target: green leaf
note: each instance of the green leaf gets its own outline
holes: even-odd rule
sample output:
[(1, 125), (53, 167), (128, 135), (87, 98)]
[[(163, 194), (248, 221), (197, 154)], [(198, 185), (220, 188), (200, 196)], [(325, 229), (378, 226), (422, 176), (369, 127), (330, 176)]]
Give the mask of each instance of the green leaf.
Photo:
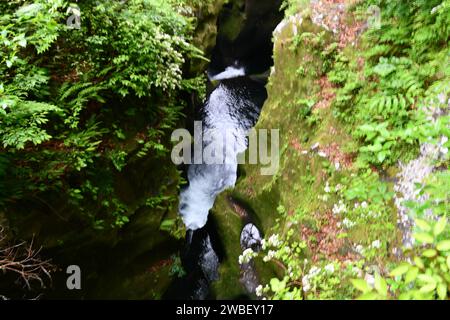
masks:
[(27, 40), (24, 38), (19, 41), (19, 45), (22, 47), (26, 47), (27, 43)]
[(166, 231), (170, 231), (175, 224), (176, 223), (175, 219), (165, 219), (167, 220), (163, 220), (160, 226), (160, 230)]
[(374, 72), (383, 77), (385, 77), (391, 73), (396, 69), (395, 66), (386, 62), (381, 62), (383, 63), (380, 63), (376, 66), (373, 69)]
[(437, 250), (442, 251), (449, 251), (450, 249), (450, 240), (444, 240), (440, 242), (436, 245)]
[(386, 297), (388, 289), (386, 281), (377, 273), (375, 275), (375, 281), (374, 286), (378, 293), (384, 297)]
[(363, 292), (364, 293), (366, 293), (372, 290), (372, 288), (368, 285), (366, 281), (362, 279), (352, 279), (351, 281), (354, 287), (359, 290)]
[(449, 269), (450, 269), (450, 256), (448, 256), (446, 262)]
[(405, 262), (390, 272), (390, 275), (394, 277), (400, 276), (404, 274), (408, 271), (411, 266)]
[(411, 292), (405, 292), (401, 294), (400, 294), (398, 298), (400, 300), (410, 300), (411, 298)]
[(438, 236), (440, 234), (444, 231), (447, 224), (447, 218), (445, 217), (441, 217), (434, 227), (433, 234), (434, 232), (434, 236)]
[(437, 255), (437, 251), (433, 249), (429, 249), (425, 250), (422, 254), (422, 256), (429, 258), (431, 258)]
[(405, 283), (409, 283), (415, 280), (416, 279), (419, 272), (419, 269), (416, 267), (411, 267), (408, 271), (405, 276)]
[(424, 293), (428, 293), (432, 291), (436, 288), (436, 283), (430, 283), (428, 284), (427, 284), (420, 288), (420, 292)]
[(421, 274), (416, 278), (422, 282), (428, 284), (432, 283), (436, 284), (436, 280), (430, 275), (426, 274)]
[(377, 160), (381, 163), (385, 160), (387, 155), (386, 152), (379, 152), (377, 155)]
[(271, 290), (274, 292), (278, 292), (284, 289), (285, 288), (285, 284), (284, 281), (280, 281), (280, 280), (276, 278), (272, 278), (270, 281)]
[(376, 300), (378, 297), (377, 293), (372, 291), (373, 292), (367, 292), (357, 298), (357, 300)]
[(424, 220), (420, 219), (415, 219), (415, 222), (418, 227), (422, 230), (426, 232), (430, 231), (431, 230), (431, 226)]
[(422, 269), (424, 268), (424, 264), (422, 259), (418, 257), (414, 257), (414, 259), (413, 259), (415, 263), (418, 268)]
[(423, 233), (416, 233), (413, 235), (416, 240), (422, 243), (426, 243), (429, 244), (433, 243), (434, 239), (430, 234), (422, 232)]
[(445, 300), (447, 296), (447, 286), (445, 284), (441, 283), (437, 286), (437, 293), (440, 300)]

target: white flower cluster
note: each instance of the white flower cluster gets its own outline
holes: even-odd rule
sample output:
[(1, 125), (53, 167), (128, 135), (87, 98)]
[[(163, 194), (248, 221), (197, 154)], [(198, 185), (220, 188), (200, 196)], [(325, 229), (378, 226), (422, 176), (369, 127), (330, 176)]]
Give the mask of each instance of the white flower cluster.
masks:
[(257, 253), (252, 250), (251, 248), (248, 248), (243, 251), (242, 255), (239, 256), (238, 261), (240, 265), (249, 263), (253, 258), (257, 256)]
[(319, 151), (318, 154), (320, 157), (325, 158), (327, 157), (327, 154), (323, 151)]
[(347, 218), (343, 218), (345, 219), (342, 221), (342, 225), (343, 224), (345, 228), (349, 229), (355, 226), (356, 224), (357, 223)]
[(344, 204), (342, 200), (340, 200), (338, 204), (334, 204), (332, 211), (334, 215), (336, 215), (347, 212), (347, 208), (345, 204)]
[(272, 259), (276, 256), (276, 251), (273, 250), (269, 250), (267, 255), (264, 258), (263, 256), (263, 261), (266, 262), (270, 261)]
[(315, 266), (314, 266), (309, 270), (308, 274), (302, 277), (302, 283), (303, 291), (306, 292), (310, 290), (311, 288), (311, 280), (317, 276), (321, 271), (321, 269)]
[(335, 267), (333, 263), (331, 263), (329, 264), (324, 267), (325, 271), (326, 271), (331, 274), (332, 273), (334, 273), (335, 269)]
[(363, 276), (363, 272), (359, 267), (351, 265), (350, 268), (351, 272), (356, 276), (359, 278), (361, 278)]
[(272, 234), (267, 241), (267, 245), (271, 247), (279, 247), (281, 244), (280, 238), (278, 234)]
[(377, 249), (381, 247), (381, 242), (380, 240), (376, 240), (372, 242), (371, 246), (372, 248), (376, 248)]
[(431, 13), (432, 14), (436, 13), (443, 5), (443, 3), (441, 3), (441, 4), (437, 6), (432, 8)]
[(354, 250), (358, 253), (362, 255), (364, 254), (364, 249), (362, 245), (358, 245), (354, 247)]
[(260, 285), (256, 287), (255, 292), (256, 296), (261, 297), (263, 293), (263, 287), (264, 286)]

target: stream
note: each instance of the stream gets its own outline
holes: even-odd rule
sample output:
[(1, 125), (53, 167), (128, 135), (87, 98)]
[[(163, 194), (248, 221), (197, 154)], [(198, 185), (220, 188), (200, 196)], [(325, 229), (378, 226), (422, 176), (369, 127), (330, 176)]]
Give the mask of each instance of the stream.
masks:
[[(234, 187), (238, 178), (238, 156), (248, 148), (248, 133), (256, 124), (267, 95), (266, 85), (270, 68), (273, 64), (273, 52), (272, 33), (285, 16), (281, 9), (281, 0), (246, 0), (242, 2), (231, 1), (224, 6), (217, 22), (218, 32), (208, 71), (209, 80), (215, 85), (197, 114), (197, 120), (194, 124), (194, 143), (191, 164), (184, 170), (189, 184), (180, 191), (179, 200), (179, 213), (187, 229), (185, 248), (181, 254), (181, 262), (186, 274), (182, 277), (174, 280), (163, 298), (170, 299), (215, 299), (214, 294), (210, 288), (211, 283), (219, 279), (219, 266), (226, 255), (213, 218), (207, 216), (213, 207), (217, 196), (226, 189)], [(248, 213), (245, 218), (241, 217), (244, 227), (239, 240), (242, 250), (249, 248), (259, 250), (261, 235)], [(252, 262), (240, 265), (240, 282), (247, 292), (249, 297), (253, 296), (255, 289), (259, 282)], [(245, 17), (238, 32), (231, 37), (227, 26), (241, 22), (240, 17)], [(198, 146), (203, 150), (200, 161), (196, 152)]]
[[(193, 142), (202, 145), (203, 150), (210, 150), (210, 158), (215, 159), (214, 164), (191, 164), (187, 170), (188, 186), (181, 190), (179, 212), (188, 230), (186, 238), (186, 249), (181, 259), (187, 275), (175, 281), (167, 294), (167, 298), (200, 300), (211, 298), (209, 287), (210, 283), (218, 279), (221, 252), (220, 241), (215, 233), (215, 229), (208, 219), (209, 210), (213, 207), (216, 197), (227, 188), (234, 187), (238, 176), (238, 154), (244, 152), (248, 145), (247, 133), (256, 124), (262, 107), (267, 97), (265, 83), (253, 80), (245, 74), (245, 68), (237, 68), (237, 64), (226, 68), (224, 72), (214, 75), (210, 75), (210, 79), (219, 82), (216, 88), (212, 91), (200, 112), (202, 127), (202, 140)], [(248, 244), (248, 248), (256, 244), (248, 236), (254, 234), (259, 237), (259, 231), (253, 231), (257, 228), (253, 225), (243, 229), (244, 240), (241, 239), (241, 244)], [(256, 277), (247, 265), (243, 273), (251, 280)], [(243, 285), (253, 291), (254, 285)]]

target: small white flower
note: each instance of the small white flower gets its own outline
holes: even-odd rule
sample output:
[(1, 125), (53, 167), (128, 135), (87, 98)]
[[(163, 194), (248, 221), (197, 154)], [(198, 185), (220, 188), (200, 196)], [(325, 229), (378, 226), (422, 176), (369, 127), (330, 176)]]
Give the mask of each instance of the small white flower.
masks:
[(358, 245), (355, 247), (355, 251), (359, 253), (359, 254), (363, 254), (364, 250), (363, 246), (362, 245)]
[(262, 285), (258, 285), (260, 286), (256, 287), (255, 292), (256, 296), (261, 297), (263, 292), (263, 287)]
[(311, 145), (311, 150), (314, 150), (318, 148), (320, 144), (318, 142), (316, 143), (312, 146)]
[(280, 242), (278, 234), (273, 234), (273, 235), (269, 237), (268, 242), (269, 245), (274, 247), (278, 247), (281, 243), (281, 240)]
[(339, 162), (335, 162), (334, 165), (336, 170), (338, 171), (340, 168), (340, 163)]
[(264, 239), (262, 239), (261, 242), (262, 249), (265, 250), (267, 247), (267, 241)]
[(381, 243), (380, 240), (376, 240), (372, 242), (371, 246), (374, 248), (379, 248), (381, 247)]
[(320, 157), (325, 158), (327, 157), (327, 154), (325, 152), (321, 151), (319, 151), (318, 154)]
[(432, 14), (434, 14), (440, 7), (440, 5), (437, 6), (432, 8), (431, 13)]
[(365, 201), (364, 200), (361, 204), (362, 209), (363, 208), (367, 208), (368, 206), (367, 202)]
[(330, 193), (331, 190), (329, 185), (327, 181), (325, 188), (324, 187), (324, 191), (327, 193)]
[(269, 261), (273, 258), (275, 257), (276, 253), (277, 252), (273, 250), (269, 250), (267, 254), (263, 259), (264, 262), (268, 262)]
[(347, 218), (344, 218), (343, 222), (342, 220), (342, 224), (348, 229), (349, 229), (355, 226), (356, 224), (356, 222), (352, 221)]
[(339, 203), (334, 205), (332, 210), (333, 214), (335, 214), (336, 215), (347, 211), (347, 209), (345, 205), (341, 199), (339, 202)]
[(364, 279), (367, 283), (369, 286), (374, 287), (375, 283), (375, 279), (374, 276), (370, 275), (371, 274), (366, 274), (365, 278)]
[(309, 291), (311, 287), (309, 282), (309, 278), (307, 275), (303, 277), (302, 280), (303, 291), (305, 292)]
[(333, 264), (329, 264), (325, 266), (324, 268), (328, 273), (332, 273), (336, 270), (335, 269)]
[(308, 272), (310, 278), (312, 278), (316, 276), (316, 275), (320, 273), (321, 269), (315, 266), (314, 266), (310, 269), (309, 274)]
[(243, 251), (242, 255), (239, 256), (238, 261), (240, 265), (248, 263), (257, 255), (251, 248), (248, 248)]

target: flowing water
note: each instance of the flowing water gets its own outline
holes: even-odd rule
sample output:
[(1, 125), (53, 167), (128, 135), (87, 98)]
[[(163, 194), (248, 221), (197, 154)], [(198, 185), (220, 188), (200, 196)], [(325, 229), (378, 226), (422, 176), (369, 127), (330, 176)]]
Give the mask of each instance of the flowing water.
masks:
[(248, 144), (247, 133), (256, 123), (267, 94), (264, 84), (245, 76), (245, 68), (239, 68), (235, 65), (227, 68), (224, 72), (210, 77), (211, 80), (220, 81), (216, 88), (210, 94), (201, 111), (202, 129), (202, 136), (197, 138), (196, 143), (201, 145), (204, 152), (208, 154), (209, 158), (207, 163), (190, 164), (187, 174), (189, 185), (180, 192), (180, 201), (179, 212), (188, 230), (186, 251), (183, 256), (183, 265), (187, 273), (185, 277), (175, 282), (167, 296), (171, 298), (204, 299), (209, 297), (209, 284), (218, 278), (219, 257), (210, 233), (215, 231), (207, 224), (209, 210), (213, 207), (216, 197), (227, 188), (233, 187), (237, 181), (238, 154), (245, 151)]
[[(224, 190), (235, 185), (237, 174), (237, 154), (244, 152), (247, 147), (247, 133), (255, 124), (267, 95), (264, 85), (245, 77), (224, 79), (210, 95), (202, 111), (202, 141), (195, 141), (202, 145), (204, 153), (208, 153), (208, 163), (195, 164), (190, 165), (188, 171), (189, 186), (180, 193), (180, 207), (179, 211), (187, 228), (191, 230), (202, 228), (206, 223), (209, 210), (213, 207), (216, 196)], [(236, 74), (233, 69), (230, 74)]]

